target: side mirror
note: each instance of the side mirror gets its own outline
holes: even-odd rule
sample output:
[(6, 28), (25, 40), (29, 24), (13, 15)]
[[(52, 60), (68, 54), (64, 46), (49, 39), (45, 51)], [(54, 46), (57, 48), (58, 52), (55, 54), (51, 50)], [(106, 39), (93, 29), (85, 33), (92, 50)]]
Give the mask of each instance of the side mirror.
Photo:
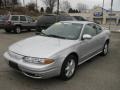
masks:
[(82, 38), (83, 40), (87, 40), (92, 39), (92, 36), (88, 34), (84, 34)]

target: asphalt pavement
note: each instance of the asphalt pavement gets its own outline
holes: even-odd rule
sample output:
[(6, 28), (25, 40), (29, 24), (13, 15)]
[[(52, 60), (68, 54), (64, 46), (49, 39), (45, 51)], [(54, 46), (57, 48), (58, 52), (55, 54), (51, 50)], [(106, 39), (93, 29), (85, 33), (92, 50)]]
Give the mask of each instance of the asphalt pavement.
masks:
[(56, 77), (48, 79), (43, 80), (37, 79), (33, 79), (25, 76), (15, 71), (8, 66), (3, 57), (3, 53), (7, 50), (10, 45), (18, 41), (35, 35), (34, 32), (24, 32), (20, 34), (8, 34), (6, 33), (2, 30), (0, 30), (0, 90), (120, 90), (120, 33), (112, 33), (111, 38), (110, 51), (108, 55), (104, 57), (100, 56), (99, 55), (83, 64), (79, 66), (79, 67), (75, 75), (71, 80), (67, 81), (63, 81), (59, 79)]

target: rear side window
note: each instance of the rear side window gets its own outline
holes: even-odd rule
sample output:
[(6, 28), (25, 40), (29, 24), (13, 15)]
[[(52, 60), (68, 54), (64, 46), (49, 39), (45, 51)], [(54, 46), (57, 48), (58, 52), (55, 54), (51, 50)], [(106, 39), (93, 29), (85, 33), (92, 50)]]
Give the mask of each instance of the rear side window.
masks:
[(79, 21), (87, 21), (82, 17), (78, 16), (74, 16), (74, 18), (75, 18)]
[(65, 16), (66, 20), (72, 20), (74, 19), (70, 16)]
[(96, 30), (92, 27), (90, 25), (86, 25), (83, 31), (83, 35), (86, 34), (90, 34), (88, 35), (95, 36), (96, 34)]
[(102, 32), (102, 28), (100, 26), (96, 25), (96, 29), (97, 33), (98, 34)]
[(24, 16), (20, 16), (20, 21), (26, 21), (26, 17)]
[(101, 33), (102, 31), (102, 29), (99, 25), (95, 24), (91, 23), (93, 24), (87, 24), (89, 25), (95, 29), (97, 34)]
[(34, 20), (29, 16), (27, 16), (28, 21), (32, 22)]
[(74, 18), (70, 16), (65, 16), (62, 15), (58, 16), (58, 21), (65, 21), (76, 20)]
[(13, 16), (12, 15), (11, 20), (16, 21), (20, 20), (19, 19), (19, 17), (17, 16)]

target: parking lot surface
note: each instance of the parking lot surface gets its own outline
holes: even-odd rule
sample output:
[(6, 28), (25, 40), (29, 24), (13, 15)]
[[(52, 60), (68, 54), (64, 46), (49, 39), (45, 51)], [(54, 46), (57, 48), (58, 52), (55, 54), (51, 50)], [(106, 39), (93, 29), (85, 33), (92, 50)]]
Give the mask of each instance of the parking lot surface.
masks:
[(120, 90), (120, 33), (112, 33), (111, 38), (110, 52), (107, 56), (103, 57), (99, 56), (99, 55), (83, 64), (79, 66), (79, 67), (75, 75), (72, 79), (68, 81), (65, 81), (59, 80), (57, 77), (43, 80), (33, 79), (27, 77), (17, 72), (10, 68), (9, 67), (6, 63), (3, 57), (3, 53), (7, 50), (8, 46), (9, 46), (15, 42), (16, 42), (25, 38), (30, 37), (35, 35), (34, 32), (24, 32), (20, 34), (7, 34), (2, 30), (0, 30), (0, 90)]

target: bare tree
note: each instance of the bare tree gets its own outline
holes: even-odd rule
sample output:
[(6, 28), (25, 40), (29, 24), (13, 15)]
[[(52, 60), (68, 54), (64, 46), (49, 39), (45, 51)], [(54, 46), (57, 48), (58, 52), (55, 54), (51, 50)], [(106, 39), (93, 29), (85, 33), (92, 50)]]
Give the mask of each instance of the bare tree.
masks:
[(47, 7), (51, 8), (50, 9), (51, 14), (53, 10), (56, 5), (56, 2), (59, 0), (42, 0), (43, 2), (46, 6)]
[(35, 11), (36, 5), (35, 3), (27, 3), (29, 4), (25, 6), (29, 9), (27, 10), (34, 11)]
[(18, 4), (18, 0), (12, 0), (13, 5), (14, 4)]
[(14, 9), (14, 6), (19, 4), (18, 0), (11, 0), (11, 4), (13, 9)]
[(71, 7), (70, 2), (66, 0), (64, 2), (63, 0), (60, 4), (60, 9), (63, 11), (68, 12), (68, 11)]
[(4, 1), (0, 0), (0, 9), (2, 7), (3, 3), (3, 2)]
[(77, 9), (80, 11), (84, 11), (88, 8), (86, 4), (80, 3), (77, 4)]
[(25, 6), (25, 0), (23, 0), (23, 6)]
[(4, 7), (14, 7), (14, 5), (18, 5), (19, 4), (19, 0), (0, 0), (0, 2), (3, 8)]

